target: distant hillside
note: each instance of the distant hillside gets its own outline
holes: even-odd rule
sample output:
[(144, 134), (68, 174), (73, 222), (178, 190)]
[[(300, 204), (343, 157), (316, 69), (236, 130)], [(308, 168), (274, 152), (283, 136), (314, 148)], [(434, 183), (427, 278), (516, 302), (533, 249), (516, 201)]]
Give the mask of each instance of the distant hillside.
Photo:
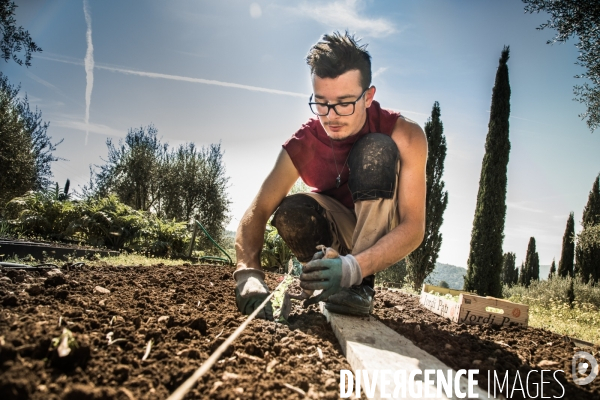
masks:
[(426, 282), (434, 285), (438, 285), (441, 280), (446, 281), (452, 289), (462, 290), (464, 284), (464, 280), (463, 278), (467, 270), (464, 268), (437, 262), (434, 270), (426, 280)]

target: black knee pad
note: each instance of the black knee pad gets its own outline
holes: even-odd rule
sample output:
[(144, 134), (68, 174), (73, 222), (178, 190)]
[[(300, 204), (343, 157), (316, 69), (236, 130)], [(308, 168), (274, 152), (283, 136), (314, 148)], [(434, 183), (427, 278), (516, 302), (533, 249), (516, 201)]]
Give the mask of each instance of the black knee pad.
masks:
[(390, 136), (379, 133), (370, 133), (359, 139), (354, 145), (348, 157), (348, 163), (350, 171), (348, 184), (352, 194), (352, 198), (354, 202), (362, 200), (372, 200), (381, 198), (388, 199), (393, 198), (397, 180), (396, 171), (396, 167), (399, 157), (399, 152), (397, 146)]
[(311, 260), (313, 256), (317, 251), (315, 246), (320, 245), (330, 246), (334, 240), (329, 227), (329, 223), (324, 214), (324, 209), (320, 206), (318, 202), (309, 196), (300, 194), (297, 194), (286, 197), (279, 206), (275, 213), (271, 224), (276, 227), (279, 234), (290, 248), (296, 257), (301, 262), (307, 262)]

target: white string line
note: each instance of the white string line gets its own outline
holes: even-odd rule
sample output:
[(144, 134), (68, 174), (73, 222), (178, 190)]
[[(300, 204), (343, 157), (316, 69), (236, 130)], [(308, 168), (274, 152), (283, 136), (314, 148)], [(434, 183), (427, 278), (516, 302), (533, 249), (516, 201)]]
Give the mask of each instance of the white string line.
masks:
[(166, 399), (169, 400), (181, 400), (186, 395), (188, 391), (192, 389), (198, 379), (210, 370), (210, 369), (223, 353), (244, 330), (251, 320), (255, 318), (256, 316), (273, 296), (278, 289), (285, 282), (284, 278), (275, 289), (269, 295), (239, 327), (234, 331), (232, 335), (228, 337), (206, 361), (184, 382)]

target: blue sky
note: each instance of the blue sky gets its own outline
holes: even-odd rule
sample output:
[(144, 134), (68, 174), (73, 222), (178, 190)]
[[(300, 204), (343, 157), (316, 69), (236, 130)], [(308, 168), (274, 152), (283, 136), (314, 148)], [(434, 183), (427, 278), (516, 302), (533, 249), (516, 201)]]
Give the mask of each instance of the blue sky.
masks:
[(31, 68), (20, 67), (13, 62), (0, 64), (2, 71), (27, 94), (31, 105), (41, 110), (54, 140), (65, 138), (55, 154), (69, 160), (53, 163), (54, 178), (62, 184), (69, 177), (74, 188), (88, 181), (90, 164), (100, 164), (107, 154), (106, 138), (122, 139), (130, 128), (154, 124), (163, 140), (174, 146), (190, 140), (201, 146), (221, 142), (230, 183), (229, 194), (232, 204), (230, 229), (234, 229), (273, 164), (282, 143), (311, 116), (307, 103), (311, 90), (309, 72), (303, 58), (323, 33), (347, 29), (363, 38), (372, 57), (376, 98), (384, 107), (398, 110), (423, 126), (435, 100), (440, 103), (448, 148), (444, 178), (450, 196), (442, 230), (444, 239), (439, 258), (441, 262), (466, 266), (495, 72), (503, 45), (510, 45), (509, 71), (511, 87), (510, 154), (504, 251), (516, 252), (518, 264), (524, 259), (529, 237), (535, 236), (542, 265), (560, 257), (561, 242), (569, 212), (574, 210), (577, 228), (594, 179), (600, 171), (600, 133), (591, 134), (579, 117), (585, 106), (573, 101), (572, 85), (579, 83), (573, 76), (583, 71), (574, 63), (578, 54), (572, 40), (563, 45), (546, 45), (555, 32), (534, 29), (547, 19), (544, 14), (524, 14), (522, 1), (385, 1), (363, 0), (314, 1), (156, 1), (134, 2), (88, 0), (89, 27), (86, 21), (83, 1), (67, 0), (51, 1), (17, 1), (16, 19), (44, 51), (33, 59)]

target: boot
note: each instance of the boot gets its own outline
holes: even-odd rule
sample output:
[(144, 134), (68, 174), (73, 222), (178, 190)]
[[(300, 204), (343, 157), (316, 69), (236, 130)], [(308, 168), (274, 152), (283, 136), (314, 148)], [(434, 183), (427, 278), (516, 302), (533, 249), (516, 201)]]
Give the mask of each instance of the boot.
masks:
[(325, 303), (325, 308), (330, 312), (355, 316), (368, 317), (373, 308), (373, 299), (375, 294), (375, 290), (367, 284), (362, 284), (343, 289), (328, 298)]

